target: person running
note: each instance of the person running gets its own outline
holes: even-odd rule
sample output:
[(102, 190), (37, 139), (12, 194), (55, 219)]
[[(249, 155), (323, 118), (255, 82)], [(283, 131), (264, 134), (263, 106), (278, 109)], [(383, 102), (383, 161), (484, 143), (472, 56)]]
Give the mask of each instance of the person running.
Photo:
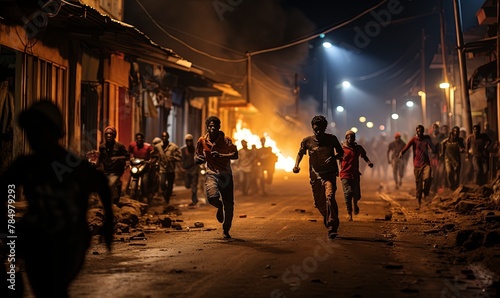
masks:
[(441, 158), (444, 159), (446, 172), (446, 176), (448, 180), (449, 189), (454, 190), (458, 188), (460, 182), (461, 162), (461, 153), (465, 153), (465, 146), (464, 141), (462, 137), (460, 137), (460, 128), (457, 126), (453, 127), (449, 137), (442, 141), (441, 145), (440, 154)]
[(387, 153), (387, 158), (388, 162), (392, 167), (393, 177), (395, 184), (395, 188), (398, 189), (402, 185), (402, 181), (404, 176), (405, 169), (405, 165), (406, 161), (399, 158), (399, 154), (406, 145), (406, 143), (401, 139), (401, 135), (398, 131), (394, 136), (395, 140), (391, 142), (388, 146)]
[(207, 134), (199, 138), (196, 146), (195, 159), (197, 164), (201, 164), (206, 163), (207, 168), (205, 184), (207, 199), (210, 204), (217, 208), (216, 217), (219, 222), (222, 223), (224, 238), (228, 239), (232, 238), (229, 233), (232, 223), (234, 212), (234, 184), (233, 175), (231, 167), (231, 160), (235, 160), (239, 158), (237, 148), (233, 143), (231, 138), (226, 136), (224, 132), (220, 130), (221, 122), (219, 118), (215, 116), (209, 116), (205, 122), (207, 129)]
[(473, 126), (473, 133), (467, 137), (466, 144), (466, 159), (469, 160), (472, 156), (473, 176), (474, 183), (480, 186), (485, 184), (487, 181), (487, 172), (489, 153), (488, 149), (490, 146), (492, 141), (485, 133), (481, 133), (481, 126), (477, 124)]
[(99, 147), (99, 157), (97, 163), (97, 167), (102, 169), (108, 179), (108, 182), (111, 189), (112, 197), (112, 201), (115, 205), (119, 202), (121, 195), (121, 186), (122, 188), (121, 178), (125, 170), (126, 162), (129, 158), (129, 153), (124, 145), (116, 140), (117, 132), (116, 128), (112, 126), (107, 126), (104, 131), (104, 135), (105, 141)]
[(422, 195), (424, 196), (424, 201), (426, 201), (429, 194), (431, 182), (432, 182), (432, 171), (430, 163), (430, 152), (434, 152), (434, 145), (429, 135), (424, 135), (424, 126), (419, 124), (416, 128), (416, 135), (412, 137), (400, 153), (398, 158), (402, 159), (407, 150), (411, 147), (413, 151), (413, 158), (414, 172), (416, 187), (416, 198), (418, 201), (418, 211), (421, 207)]
[[(322, 215), (324, 224), (328, 231), (328, 238), (333, 239), (337, 236), (339, 224), (338, 211), (338, 206), (335, 199), (336, 185), (336, 178), (338, 175), (338, 169), (337, 160), (343, 157), (344, 151), (336, 136), (325, 132), (328, 124), (327, 119), (321, 115), (312, 117), (311, 124), (314, 134), (302, 139), (293, 170), (294, 173), (299, 173), (300, 169), (299, 165), (305, 154), (309, 154), (310, 174), (310, 181), (313, 193), (314, 204)], [(321, 181), (321, 187), (317, 184)], [(324, 196), (320, 193), (324, 191)]]
[(195, 162), (195, 153), (194, 138), (190, 133), (185, 136), (185, 145), (180, 149), (182, 157), (181, 169), (184, 173), (184, 180), (186, 189), (191, 189), (191, 202), (189, 206), (193, 207), (197, 206), (198, 202), (197, 191), (198, 193), (198, 186), (200, 167)]
[(164, 199), (166, 205), (169, 206), (170, 204), (170, 199), (172, 195), (175, 178), (175, 168), (177, 162), (181, 162), (182, 158), (181, 152), (178, 146), (174, 143), (169, 141), (169, 136), (168, 132), (162, 132), (162, 142), (155, 145), (155, 155), (158, 155), (159, 159), (160, 186)]
[[(88, 204), (89, 196), (94, 193), (100, 198), (104, 212), (104, 223), (99, 231), (110, 251), (113, 238), (113, 215), (110, 190), (106, 176), (85, 160), (62, 147), (59, 141), (64, 135), (64, 121), (58, 107), (49, 100), (40, 100), (19, 114), (18, 123), (25, 133), (30, 146), (34, 150), (30, 154), (17, 157), (0, 177), (0, 184), (5, 191), (4, 199), (0, 204), (1, 234), (15, 240), (15, 260), (19, 265), (22, 258), (34, 297), (68, 297), (68, 288), (81, 269), (91, 242), (91, 235), (87, 219)], [(12, 208), (6, 208), (14, 201), (18, 202), (24, 194), (28, 207), (19, 220), (15, 219), (15, 230), (7, 230)], [(20, 275), (15, 286), (15, 292), (1, 297), (23, 297), (23, 284)], [(0, 268), (4, 269), (3, 265), (7, 263), (7, 254), (0, 253)], [(6, 269), (0, 284), (6, 288)], [(2, 249), (7, 248), (6, 242)]]
[(348, 216), (348, 220), (352, 222), (353, 205), (354, 203), (354, 213), (355, 215), (359, 214), (359, 209), (358, 202), (361, 198), (360, 178), (361, 174), (359, 170), (359, 159), (360, 157), (364, 159), (370, 168), (373, 168), (373, 164), (368, 157), (364, 148), (360, 145), (356, 143), (356, 135), (352, 130), (348, 130), (345, 135), (346, 140), (342, 145), (344, 156), (341, 160), (341, 164), (340, 177), (342, 184)]

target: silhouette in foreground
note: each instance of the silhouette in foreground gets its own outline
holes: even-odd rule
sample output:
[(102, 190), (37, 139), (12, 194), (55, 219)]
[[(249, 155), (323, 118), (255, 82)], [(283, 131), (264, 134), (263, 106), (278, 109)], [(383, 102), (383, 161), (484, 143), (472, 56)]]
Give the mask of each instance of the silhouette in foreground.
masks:
[[(23, 193), (28, 203), (28, 209), (19, 222), (15, 222), (15, 229), (9, 230), (8, 236), (16, 235), (16, 266), (20, 265), (19, 258), (24, 259), (25, 269), (31, 286), (36, 297), (68, 297), (68, 287), (81, 268), (91, 239), (87, 221), (88, 198), (91, 193), (97, 193), (101, 198), (105, 213), (105, 220), (101, 232), (105, 239), (108, 249), (111, 248), (113, 225), (110, 190), (105, 176), (86, 161), (69, 152), (59, 145), (58, 140), (64, 136), (62, 115), (56, 105), (46, 100), (35, 103), (19, 115), (18, 123), (24, 131), (34, 153), (19, 157), (10, 165), (1, 179), (2, 186), (6, 191), (11, 185), (16, 189), (15, 200), (19, 201)], [(2, 216), (6, 216), (6, 205), (4, 201), (0, 206)], [(2, 220), (2, 226), (7, 226), (7, 220)], [(19, 279), (15, 283), (22, 283)]]

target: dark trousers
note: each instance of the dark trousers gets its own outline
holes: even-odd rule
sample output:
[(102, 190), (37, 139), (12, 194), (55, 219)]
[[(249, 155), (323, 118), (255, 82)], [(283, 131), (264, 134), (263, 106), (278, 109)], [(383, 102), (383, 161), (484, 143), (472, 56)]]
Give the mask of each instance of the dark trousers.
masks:
[(314, 202), (315, 206), (323, 216), (324, 222), (324, 226), (336, 232), (339, 226), (338, 209), (337, 203), (335, 199), (336, 185), (336, 176), (332, 175), (334, 177), (330, 177), (323, 179), (313, 179), (310, 181), (312, 189)]
[(449, 161), (445, 161), (445, 165), (448, 183), (450, 189), (453, 190), (457, 189), (460, 183), (460, 181), (461, 165), (459, 164), (452, 165)]
[(416, 197), (420, 203), (422, 196), (422, 195), (427, 196), (429, 195), (430, 187), (432, 180), (432, 172), (431, 167), (430, 165), (426, 165), (422, 167), (415, 167), (414, 169), (414, 173), (416, 185)]
[(162, 172), (164, 173), (160, 173), (160, 183), (163, 196), (166, 204), (170, 204), (170, 198), (172, 194), (175, 178), (175, 172)]
[(472, 158), (473, 170), (474, 183), (480, 186), (486, 184), (486, 181), (487, 163), (486, 159), (480, 156), (473, 156)]
[(187, 189), (191, 189), (191, 197), (192, 203), (197, 204), (198, 202), (197, 192), (198, 190), (198, 185), (199, 173), (197, 169), (195, 170), (190, 170), (186, 171), (184, 178), (185, 182), (185, 186)]
[(121, 179), (122, 174), (110, 173), (105, 173), (106, 176), (108, 180), (108, 184), (110, 188), (111, 194), (111, 198), (113, 203), (116, 204), (119, 202), (121, 194), (121, 188), (122, 184), (120, 179)]
[(348, 213), (352, 213), (353, 209), (352, 208), (353, 200), (357, 203), (361, 198), (360, 179), (358, 178), (356, 179), (341, 179), (344, 195), (346, 206)]
[(234, 214), (234, 183), (232, 173), (207, 173), (205, 183), (207, 199), (209, 203), (213, 206), (217, 208), (223, 208), (224, 213), (223, 230), (228, 233), (231, 227)]

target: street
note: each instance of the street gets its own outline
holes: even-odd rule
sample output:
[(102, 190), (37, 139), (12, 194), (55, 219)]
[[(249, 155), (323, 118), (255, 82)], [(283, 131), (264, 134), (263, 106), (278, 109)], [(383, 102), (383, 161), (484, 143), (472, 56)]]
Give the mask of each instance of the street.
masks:
[[(439, 213), (430, 212), (426, 206), (417, 212), (415, 200), (408, 194), (414, 188), (412, 177), (407, 176), (400, 191), (391, 190), (389, 186), (372, 181), (368, 175), (362, 177), (363, 197), (359, 204), (361, 212), (348, 223), (342, 190), (338, 188), (336, 198), (339, 208), (341, 221), (338, 239), (329, 240), (319, 212), (314, 208), (307, 175), (277, 172), (267, 197), (242, 195), (236, 190), (235, 216), (230, 240), (223, 239), (220, 225), (215, 218), (216, 209), (203, 203), (196, 208), (188, 208), (189, 199), (188, 190), (176, 186), (172, 204), (179, 204), (180, 215), (171, 215), (172, 221), (181, 224), (182, 230), (146, 226), (134, 232), (117, 235), (112, 252), (108, 253), (104, 245), (94, 241), (83, 269), (70, 288), (71, 297), (496, 297), (491, 286), (494, 280), (492, 274), (477, 264), (466, 264), (452, 249), (455, 238), (423, 232), (433, 228), (434, 224), (442, 221)], [(203, 222), (204, 228), (194, 228), (194, 222)], [(131, 237), (143, 230), (144, 237)]]

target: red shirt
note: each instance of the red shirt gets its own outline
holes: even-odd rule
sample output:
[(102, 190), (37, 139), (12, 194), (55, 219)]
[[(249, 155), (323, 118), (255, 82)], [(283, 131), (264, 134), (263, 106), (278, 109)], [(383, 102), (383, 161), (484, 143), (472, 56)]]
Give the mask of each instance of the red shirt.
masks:
[(129, 148), (129, 154), (132, 154), (134, 158), (144, 159), (145, 160), (149, 160), (154, 148), (148, 143), (144, 143), (142, 147), (140, 148), (138, 147), (136, 142), (135, 141), (130, 143)]
[(344, 152), (344, 156), (341, 162), (341, 169), (339, 175), (341, 179), (359, 179), (361, 174), (359, 171), (359, 157), (360, 157), (366, 160), (366, 152), (364, 148), (360, 145), (356, 144), (352, 147), (350, 147), (344, 144), (343, 147)]
[(195, 155), (204, 155), (206, 160), (208, 170), (217, 173), (232, 173), (231, 164), (231, 160), (227, 157), (212, 157), (211, 152), (216, 151), (222, 154), (226, 154), (230, 153), (237, 152), (237, 148), (232, 142), (231, 137), (226, 137), (222, 131), (219, 131), (219, 136), (214, 142), (210, 142), (208, 134), (204, 136), (199, 138), (196, 148)]

